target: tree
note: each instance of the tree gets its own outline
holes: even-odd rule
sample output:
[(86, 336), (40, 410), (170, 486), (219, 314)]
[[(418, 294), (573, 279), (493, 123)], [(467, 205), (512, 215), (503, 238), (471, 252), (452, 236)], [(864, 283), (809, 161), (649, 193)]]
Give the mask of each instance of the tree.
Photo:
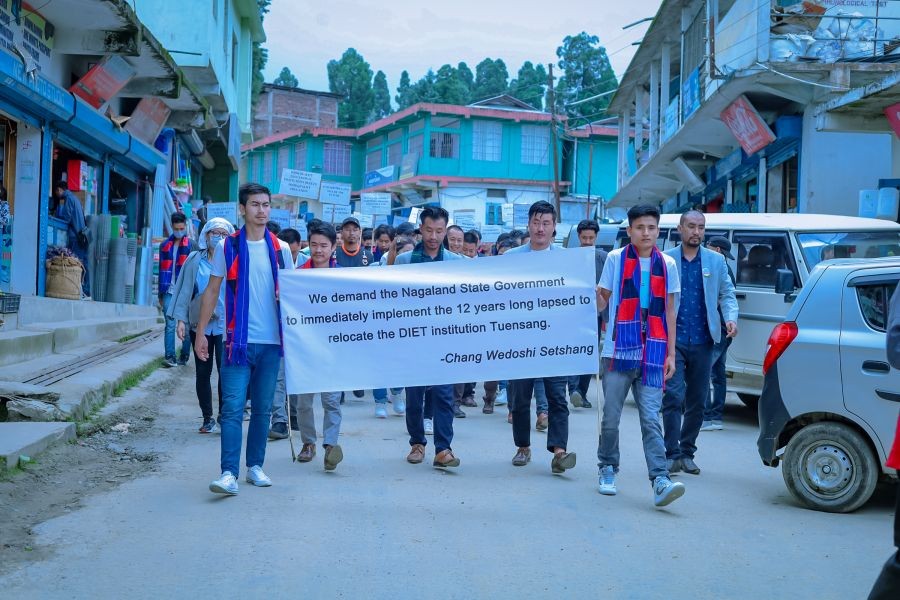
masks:
[(373, 72), (370, 66), (360, 54), (354, 48), (348, 48), (339, 60), (330, 60), (327, 65), (329, 88), (332, 93), (340, 94), (343, 98), (338, 107), (338, 122), (340, 127), (358, 127), (368, 122), (374, 107), (374, 95), (372, 87)]
[(299, 87), (299, 81), (295, 75), (291, 71), (288, 67), (283, 67), (278, 76), (273, 82), (273, 84), (288, 87), (295, 88)]
[(618, 84), (605, 50), (599, 43), (598, 37), (582, 32), (577, 35), (565, 37), (562, 44), (557, 50), (558, 65), (562, 73), (557, 86), (557, 95), (558, 109), (573, 118), (580, 118), (583, 123), (602, 117), (611, 99), (611, 94), (574, 106), (570, 106), (575, 102), (617, 89)]
[(405, 69), (401, 74), (400, 81), (395, 98), (395, 100), (398, 106), (398, 110), (402, 110), (410, 106), (415, 103), (415, 91), (410, 80), (409, 74)]
[(435, 80), (435, 92), (440, 103), (459, 105), (463, 105), (468, 104), (470, 91), (457, 69), (448, 64), (444, 64), (438, 71)]
[(474, 74), (465, 62), (459, 62), (457, 66), (458, 77), (465, 85), (468, 91), (468, 97), (471, 102), (472, 94), (474, 89), (475, 79)]
[[(263, 73), (268, 60), (268, 51), (258, 42), (253, 42), (252, 47), (252, 67), (251, 96), (254, 115), (255, 113), (255, 107), (265, 81)], [(262, 20), (269, 11), (270, 0), (257, 0), (257, 6)]]
[(493, 60), (489, 58), (486, 58), (476, 66), (474, 85), (472, 99), (476, 101), (506, 93), (508, 90), (508, 72), (505, 64), (502, 59)]
[(383, 71), (379, 70), (376, 74), (373, 81), (374, 107), (373, 109), (372, 120), (384, 118), (392, 113), (390, 94), (387, 82), (386, 77)]
[(540, 111), (543, 107), (543, 98), (547, 85), (547, 74), (543, 64), (533, 65), (530, 61), (526, 61), (517, 73), (517, 78), (510, 82), (509, 93), (516, 98), (534, 107)]
[(436, 88), (436, 76), (432, 69), (429, 69), (425, 76), (420, 79), (414, 86), (414, 102), (421, 102), (436, 103), (440, 101)]

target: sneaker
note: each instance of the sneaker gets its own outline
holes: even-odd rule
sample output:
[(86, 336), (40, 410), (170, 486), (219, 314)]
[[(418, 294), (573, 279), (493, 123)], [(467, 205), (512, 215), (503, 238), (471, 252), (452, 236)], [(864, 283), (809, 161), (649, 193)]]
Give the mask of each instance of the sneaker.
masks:
[(268, 435), (268, 439), (275, 440), (284, 439), (288, 437), (288, 431), (287, 424), (282, 422), (278, 422), (271, 425)]
[(166, 358), (163, 363), (163, 366), (167, 368), (173, 368), (177, 366), (177, 363), (175, 359), (171, 358)]
[(670, 478), (665, 476), (657, 476), (653, 482), (654, 500), (654, 506), (661, 507), (666, 506), (681, 497), (685, 491), (685, 487), (683, 483), (677, 482), (672, 482)]
[(681, 470), (688, 474), (697, 475), (701, 474), (701, 469), (697, 465), (692, 458), (682, 457), (681, 460)]
[(466, 418), (466, 414), (461, 408), (458, 404), (455, 404), (453, 409), (455, 418)]
[(326, 447), (324, 458), (324, 469), (327, 471), (333, 471), (343, 458), (342, 448), (338, 445)]
[(502, 388), (497, 394), (497, 395), (493, 405), (498, 406), (506, 405), (508, 401), (507, 396), (507, 390)]
[(265, 474), (260, 466), (252, 466), (249, 470), (246, 476), (246, 481), (251, 484), (258, 487), (268, 487), (272, 485), (270, 478)]
[(404, 416), (406, 408), (405, 401), (401, 392), (396, 394), (391, 393), (389, 399), (391, 403), (394, 414), (398, 416)]
[(722, 430), (723, 426), (721, 421), (704, 421), (700, 431), (713, 431)]
[(386, 405), (381, 403), (377, 403), (375, 409), (375, 417), (383, 419), (388, 417)]
[(207, 434), (216, 432), (218, 429), (215, 420), (210, 417), (205, 419), (198, 431), (202, 434)]
[(227, 471), (222, 473), (220, 478), (210, 483), (209, 490), (214, 493), (230, 495), (238, 495), (239, 490), (236, 478), (231, 472)]
[(537, 416), (536, 423), (535, 427), (537, 431), (542, 432), (548, 430), (549, 424), (548, 415), (545, 413), (539, 413)]
[(579, 408), (583, 407), (584, 401), (584, 397), (581, 392), (576, 390), (570, 396), (570, 402), (574, 407)]
[(599, 476), (599, 494), (612, 496), (617, 494), (617, 490), (615, 482), (615, 471), (613, 466), (608, 465), (600, 469)]
[(433, 419), (424, 419), (424, 431), (425, 435), (434, 435)]

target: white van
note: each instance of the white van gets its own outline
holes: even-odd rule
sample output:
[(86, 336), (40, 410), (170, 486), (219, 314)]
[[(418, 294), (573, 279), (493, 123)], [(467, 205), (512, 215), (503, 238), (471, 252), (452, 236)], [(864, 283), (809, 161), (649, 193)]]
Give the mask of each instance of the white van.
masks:
[[(779, 270), (792, 272), (795, 291), (803, 287), (816, 263), (832, 258), (874, 258), (888, 256), (900, 256), (900, 224), (884, 220), (819, 214), (745, 213), (706, 214), (706, 239), (721, 235), (731, 241), (734, 260), (727, 260), (736, 278), (736, 295), (739, 307), (739, 334), (730, 347), (727, 362), (730, 391), (735, 391), (744, 403), (755, 407), (761, 392), (763, 380), (762, 366), (768, 339), (775, 324), (783, 322), (795, 295), (776, 292), (776, 282)], [(681, 242), (677, 228), (681, 214), (665, 214), (661, 216), (658, 246), (662, 250), (673, 248)], [(625, 224), (621, 224), (615, 247), (619, 247), (628, 242)], [(839, 307), (835, 305), (835, 319), (839, 317)]]

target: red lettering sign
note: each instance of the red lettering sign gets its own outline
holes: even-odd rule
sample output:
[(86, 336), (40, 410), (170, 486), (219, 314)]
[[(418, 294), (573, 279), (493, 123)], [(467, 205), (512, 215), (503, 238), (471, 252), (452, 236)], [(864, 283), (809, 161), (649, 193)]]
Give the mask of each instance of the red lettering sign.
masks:
[(750, 156), (774, 141), (776, 137), (769, 127), (746, 97), (742, 95), (738, 98), (722, 112), (720, 117), (739, 142), (744, 151)]

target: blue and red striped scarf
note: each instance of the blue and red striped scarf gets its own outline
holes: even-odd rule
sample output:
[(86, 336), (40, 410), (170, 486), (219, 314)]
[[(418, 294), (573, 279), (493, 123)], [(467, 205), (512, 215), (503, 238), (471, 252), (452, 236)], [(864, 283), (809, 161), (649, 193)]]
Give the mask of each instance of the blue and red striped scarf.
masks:
[(631, 243), (624, 249), (621, 262), (619, 300), (615, 318), (614, 355), (609, 368), (614, 371), (625, 372), (640, 368), (642, 372), (642, 383), (648, 387), (663, 388), (665, 379), (664, 369), (668, 343), (668, 335), (666, 318), (667, 300), (667, 269), (662, 253), (654, 246), (650, 259), (650, 305), (647, 313), (646, 340), (643, 331), (642, 311), (640, 302), (641, 272), (640, 259), (636, 248)]
[[(299, 269), (310, 269), (314, 268), (312, 257), (299, 267)], [(333, 254), (329, 260), (328, 268), (338, 268), (339, 266)]]
[[(226, 272), (226, 300), (225, 305), (226, 321), (225, 361), (228, 366), (247, 365), (249, 306), (249, 251), (244, 227), (224, 241), (224, 252)], [(265, 239), (267, 243), (273, 278), (279, 328), (279, 337), (282, 338), (282, 329), (279, 296), (279, 283), (278, 272), (280, 268), (284, 268), (284, 261), (279, 241), (273, 233), (266, 231)]]
[(160, 263), (158, 285), (158, 294), (161, 296), (167, 293), (172, 282), (176, 280), (181, 268), (187, 259), (192, 249), (192, 243), (189, 237), (186, 235), (180, 239), (171, 236), (160, 246), (159, 259)]

